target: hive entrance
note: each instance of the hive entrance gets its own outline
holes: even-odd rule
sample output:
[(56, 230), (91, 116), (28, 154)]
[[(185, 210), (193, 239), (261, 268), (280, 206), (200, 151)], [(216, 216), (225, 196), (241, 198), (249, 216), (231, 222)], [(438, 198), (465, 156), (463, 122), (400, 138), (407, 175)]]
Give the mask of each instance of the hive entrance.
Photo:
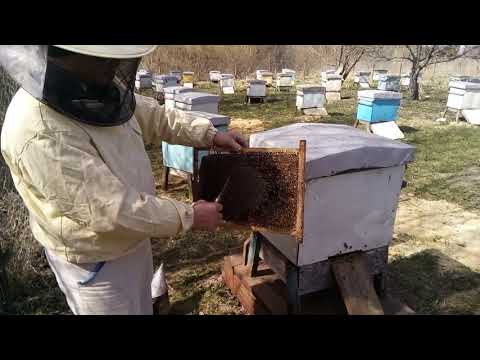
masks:
[[(266, 229), (278, 232), (291, 234), (298, 231), (300, 225), (303, 221), (303, 195), (303, 178), (304, 157), (302, 163), (300, 151), (288, 149), (265, 149), (249, 149), (239, 154), (216, 154), (207, 156), (202, 159), (199, 177), (199, 197), (207, 201), (214, 201), (223, 189), (225, 184), (229, 179), (228, 194), (222, 195), (223, 213), (224, 219), (232, 223)], [(302, 215), (298, 217), (301, 209)]]

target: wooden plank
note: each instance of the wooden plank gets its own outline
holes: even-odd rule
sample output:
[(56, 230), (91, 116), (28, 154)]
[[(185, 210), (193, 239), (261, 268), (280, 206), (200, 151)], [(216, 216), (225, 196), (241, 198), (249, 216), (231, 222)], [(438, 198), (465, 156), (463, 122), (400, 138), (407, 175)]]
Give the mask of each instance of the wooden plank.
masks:
[(350, 315), (383, 315), (384, 311), (373, 286), (373, 278), (369, 271), (366, 256), (362, 253), (355, 253), (330, 259), (332, 266), (332, 270), (338, 286), (342, 295), (347, 310)]
[(306, 152), (306, 140), (300, 140), (298, 162), (299, 160), (298, 169), (297, 197), (297, 203), (296, 226), (295, 233), (297, 242), (303, 242), (304, 226), (304, 207), (305, 185), (305, 174)]

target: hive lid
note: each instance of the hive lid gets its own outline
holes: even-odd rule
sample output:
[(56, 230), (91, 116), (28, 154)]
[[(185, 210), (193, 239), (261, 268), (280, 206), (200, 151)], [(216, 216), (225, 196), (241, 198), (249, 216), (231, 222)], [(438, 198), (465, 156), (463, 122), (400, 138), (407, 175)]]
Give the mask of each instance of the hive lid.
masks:
[(296, 123), (291, 125), (250, 135), (250, 147), (279, 148), (297, 148), (300, 140), (306, 140), (306, 167), (305, 180), (321, 177), (330, 176), (350, 170), (390, 167), (404, 164), (413, 160), (414, 156), (414, 147), (400, 142), (388, 139), (345, 125)]
[(391, 91), (373, 90), (361, 90), (363, 91), (358, 91), (357, 95), (360, 100), (360, 98), (373, 99), (400, 99), (402, 98), (402, 94), (398, 92)]
[(476, 82), (457, 81), (453, 81), (449, 83), (449, 87), (452, 88), (456, 88), (468, 90), (476, 90), (480, 89), (480, 83)]
[(380, 77), (380, 80), (386, 81), (393, 80), (400, 80), (400, 76), (394, 75), (385, 74)]
[(234, 78), (234, 75), (232, 74), (221, 74), (221, 77), (224, 78)]
[(193, 93), (200, 92), (198, 89), (190, 88), (182, 86), (174, 86), (166, 88), (165, 88), (164, 92), (167, 94), (174, 94)]
[(211, 74), (220, 74), (220, 71), (212, 71), (208, 72)]
[(208, 93), (198, 92), (184, 92), (186, 93), (175, 94), (175, 101), (191, 105), (199, 104), (214, 103), (218, 103), (220, 100), (220, 96)]
[(163, 75), (155, 75), (153, 76), (153, 80), (158, 81), (176, 81), (177, 79), (177, 77), (172, 75), (167, 75), (161, 74)]
[(320, 85), (301, 85), (297, 87), (297, 90), (302, 92), (305, 93), (325, 93), (326, 89)]
[(219, 114), (214, 114), (205, 112), (193, 111), (189, 111), (188, 113), (193, 116), (203, 118), (207, 118), (214, 126), (229, 125), (230, 123), (230, 118), (227, 116)]
[(337, 74), (333, 73), (326, 73), (325, 78), (328, 80), (334, 80), (343, 79), (342, 75)]
[(266, 84), (266, 81), (263, 80), (251, 79), (249, 80), (248, 81), (249, 84), (264, 85)]

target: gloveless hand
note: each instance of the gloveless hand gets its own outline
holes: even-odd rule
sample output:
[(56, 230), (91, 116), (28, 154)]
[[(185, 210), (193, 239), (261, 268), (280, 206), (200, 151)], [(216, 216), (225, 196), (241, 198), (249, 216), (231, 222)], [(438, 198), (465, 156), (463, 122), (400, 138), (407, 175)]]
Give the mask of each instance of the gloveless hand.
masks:
[(222, 132), (218, 131), (215, 136), (213, 140), (213, 145), (217, 150), (222, 151), (229, 151), (236, 152), (240, 151), (242, 147), (248, 147), (248, 143), (244, 137), (241, 134), (234, 130), (231, 130), (227, 132)]
[(208, 202), (204, 200), (200, 200), (193, 205), (194, 213), (192, 230), (200, 230), (215, 231), (220, 224), (223, 223), (223, 216), (221, 212), (223, 208), (222, 205), (216, 202)]

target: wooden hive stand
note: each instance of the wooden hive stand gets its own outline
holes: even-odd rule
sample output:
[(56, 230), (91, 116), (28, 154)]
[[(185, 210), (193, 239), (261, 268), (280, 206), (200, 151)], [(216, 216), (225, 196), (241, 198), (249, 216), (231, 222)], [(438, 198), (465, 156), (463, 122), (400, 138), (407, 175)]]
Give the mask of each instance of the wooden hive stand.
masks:
[(243, 254), (237, 254), (225, 257), (222, 273), (224, 281), (240, 302), (249, 315), (324, 314), (372, 315), (395, 314), (413, 314), (412, 310), (403, 304), (385, 295), (383, 277), (376, 278), (370, 273), (365, 253), (352, 253), (328, 259), (331, 265), (332, 276), (335, 280), (336, 288), (322, 291), (315, 295), (306, 295), (307, 302), (302, 297), (299, 290), (300, 268), (293, 265), (258, 232), (254, 231), (249, 239), (244, 243)]

